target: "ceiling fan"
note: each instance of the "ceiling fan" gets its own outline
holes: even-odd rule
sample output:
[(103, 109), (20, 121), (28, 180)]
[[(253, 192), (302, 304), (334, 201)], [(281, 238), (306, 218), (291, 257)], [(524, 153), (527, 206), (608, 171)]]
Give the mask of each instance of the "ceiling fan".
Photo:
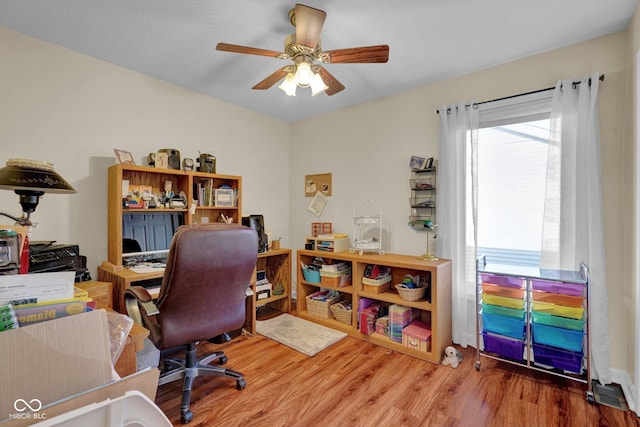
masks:
[(313, 95), (323, 92), (330, 96), (344, 90), (345, 86), (341, 83), (322, 66), (314, 62), (331, 63), (387, 63), (389, 51), (389, 45), (380, 45), (323, 51), (319, 37), (326, 17), (326, 12), (305, 5), (297, 4), (289, 13), (289, 20), (295, 28), (295, 33), (290, 35), (286, 38), (284, 52), (275, 51), (224, 43), (217, 43), (216, 50), (230, 52), (272, 57), (279, 59), (293, 60), (293, 64), (284, 66), (251, 88), (255, 90), (265, 90), (270, 88), (279, 81), (285, 79), (279, 87), (289, 95), (295, 95), (296, 87), (310, 87)]

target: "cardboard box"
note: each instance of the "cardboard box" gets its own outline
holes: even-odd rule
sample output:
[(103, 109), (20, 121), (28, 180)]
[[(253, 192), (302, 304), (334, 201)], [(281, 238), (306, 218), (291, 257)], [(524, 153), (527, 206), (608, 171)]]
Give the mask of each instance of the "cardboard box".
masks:
[(10, 420), (6, 425), (11, 427), (31, 425), (36, 422), (91, 403), (118, 396), (131, 389), (140, 389), (153, 400), (155, 396), (159, 371), (155, 369), (144, 375), (114, 380), (109, 339), (110, 335), (106, 312), (102, 309), (39, 323), (0, 333), (0, 347), (4, 350), (0, 376), (2, 383), (0, 390), (0, 422)]

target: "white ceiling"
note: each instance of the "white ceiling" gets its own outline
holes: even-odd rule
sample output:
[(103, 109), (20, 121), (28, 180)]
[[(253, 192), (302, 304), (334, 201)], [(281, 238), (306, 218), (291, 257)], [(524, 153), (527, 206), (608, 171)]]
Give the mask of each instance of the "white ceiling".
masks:
[(287, 62), (273, 58), (215, 51), (216, 43), (223, 42), (278, 51), (284, 50), (284, 38), (295, 30), (288, 21), (288, 12), (296, 4), (293, 0), (0, 0), (0, 25), (246, 108), (288, 121), (292, 121), (392, 94), (448, 78), (626, 29), (636, 8), (636, 0), (303, 0), (303, 4), (327, 11), (327, 15), (321, 35), (324, 50), (383, 44), (391, 46), (387, 64), (326, 64), (325, 68), (347, 87), (334, 96), (320, 95), (311, 98), (310, 89), (299, 89), (296, 97), (288, 97), (275, 86), (266, 91), (255, 91), (250, 88)]

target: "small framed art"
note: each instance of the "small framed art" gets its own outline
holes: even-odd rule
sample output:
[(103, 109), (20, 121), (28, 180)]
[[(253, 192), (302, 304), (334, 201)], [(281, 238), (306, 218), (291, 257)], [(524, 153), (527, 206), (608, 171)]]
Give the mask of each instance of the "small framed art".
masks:
[(114, 149), (114, 152), (116, 156), (118, 163), (124, 164), (135, 165), (135, 163), (134, 159), (132, 155), (129, 151), (120, 150), (118, 149)]

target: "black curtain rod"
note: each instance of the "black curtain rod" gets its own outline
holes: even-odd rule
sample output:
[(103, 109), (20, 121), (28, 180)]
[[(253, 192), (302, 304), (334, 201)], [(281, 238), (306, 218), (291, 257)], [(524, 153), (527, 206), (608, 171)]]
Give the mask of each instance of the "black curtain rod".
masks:
[[(556, 86), (532, 91), (531, 91), (509, 96), (504, 97), (491, 100), (483, 101), (472, 104), (478, 106), (479, 105), (487, 103), (499, 101), (513, 98), (521, 96), (529, 95), (546, 91), (555, 89)], [(598, 77), (600, 81), (604, 81), (605, 76), (606, 75), (602, 74)], [(572, 81), (574, 87), (582, 82), (580, 81)], [(465, 104), (465, 108), (471, 107), (471, 104)], [(438, 115), (441, 111), (437, 108), (436, 112)], [(589, 85), (591, 85), (591, 78), (589, 78)]]

